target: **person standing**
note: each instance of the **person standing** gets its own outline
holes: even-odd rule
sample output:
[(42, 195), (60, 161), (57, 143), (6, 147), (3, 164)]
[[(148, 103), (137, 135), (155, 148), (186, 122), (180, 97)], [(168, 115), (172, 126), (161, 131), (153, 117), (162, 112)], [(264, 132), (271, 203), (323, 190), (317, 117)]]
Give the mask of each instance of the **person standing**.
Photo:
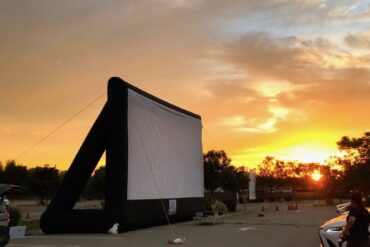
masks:
[(344, 236), (348, 236), (347, 247), (370, 247), (369, 242), (369, 233), (368, 229), (370, 221), (370, 215), (367, 209), (363, 206), (362, 195), (361, 193), (354, 193), (351, 197), (351, 205), (347, 219), (346, 227), (343, 229), (342, 234)]

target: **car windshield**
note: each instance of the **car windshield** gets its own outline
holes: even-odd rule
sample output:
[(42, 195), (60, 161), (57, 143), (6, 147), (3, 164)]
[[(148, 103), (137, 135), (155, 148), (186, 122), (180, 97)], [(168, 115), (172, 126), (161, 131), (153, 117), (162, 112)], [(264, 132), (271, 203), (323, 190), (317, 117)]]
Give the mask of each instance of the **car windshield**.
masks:
[(5, 209), (3, 204), (1, 201), (0, 206), (0, 214), (4, 214), (5, 213)]

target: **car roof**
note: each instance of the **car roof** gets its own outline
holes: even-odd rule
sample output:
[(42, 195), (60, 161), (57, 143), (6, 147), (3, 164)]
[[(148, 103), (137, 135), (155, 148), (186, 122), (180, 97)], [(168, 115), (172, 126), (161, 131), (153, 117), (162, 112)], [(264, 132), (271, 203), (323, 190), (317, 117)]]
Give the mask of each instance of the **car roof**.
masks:
[[(321, 227), (325, 228), (327, 227), (340, 226), (344, 226), (345, 224), (348, 213), (348, 211), (346, 212), (331, 219), (330, 219), (324, 223)], [(365, 208), (370, 212), (370, 207)]]
[(0, 184), (0, 196), (4, 196), (2, 195), (4, 194), (10, 190), (12, 189), (19, 188), (20, 188), (19, 186), (8, 184)]

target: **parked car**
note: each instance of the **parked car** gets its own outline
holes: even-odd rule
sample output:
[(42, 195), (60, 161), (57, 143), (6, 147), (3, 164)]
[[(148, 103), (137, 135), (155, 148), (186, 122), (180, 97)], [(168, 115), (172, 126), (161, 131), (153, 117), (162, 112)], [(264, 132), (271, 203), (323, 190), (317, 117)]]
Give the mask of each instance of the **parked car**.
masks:
[(9, 233), (9, 215), (3, 202), (2, 198), (0, 196), (0, 246), (4, 246), (8, 244), (10, 238)]
[[(336, 217), (326, 222), (320, 227), (319, 234), (320, 239), (321, 243), (320, 247), (339, 247), (338, 239), (342, 230), (345, 226), (346, 224), (346, 220), (348, 213), (348, 211), (347, 211)], [(346, 246), (345, 242), (342, 246), (342, 247)], [(367, 208), (369, 212), (370, 212), (370, 208)], [(369, 229), (370, 231), (370, 226)]]
[(350, 201), (346, 202), (341, 204), (339, 204), (335, 207), (337, 208), (336, 211), (338, 214), (342, 214), (348, 211), (349, 211), (349, 210), (351, 203)]
[(7, 202), (9, 205), (9, 200), (4, 197), (4, 194), (10, 190), (15, 188), (19, 188), (19, 186), (12, 185), (6, 184), (0, 184), (0, 246), (4, 246), (7, 245), (10, 239), (9, 232), (9, 224), (10, 216), (6, 208)]

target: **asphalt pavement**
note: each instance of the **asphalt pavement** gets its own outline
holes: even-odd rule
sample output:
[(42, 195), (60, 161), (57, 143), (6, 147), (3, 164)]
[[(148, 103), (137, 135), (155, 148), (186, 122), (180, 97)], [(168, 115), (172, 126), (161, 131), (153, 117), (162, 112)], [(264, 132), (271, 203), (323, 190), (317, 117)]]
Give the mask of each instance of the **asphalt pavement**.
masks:
[[(310, 247), (319, 246), (318, 229), (321, 224), (328, 219), (336, 216), (335, 210), (334, 206), (315, 205), (314, 203), (302, 203), (298, 204), (298, 210), (287, 210), (288, 206), (286, 203), (268, 203), (263, 205), (265, 210), (261, 212), (262, 204), (250, 204), (245, 206), (239, 206), (239, 211), (225, 216), (224, 223), (213, 225), (196, 225), (195, 222), (186, 222), (174, 224), (170, 226), (166, 225), (122, 233), (117, 235), (99, 234), (86, 234), (52, 235), (34, 234), (23, 239), (12, 240), (8, 246), (13, 247), (61, 247), (114, 246), (137, 247), (142, 246), (151, 247), (168, 246), (168, 240), (176, 238), (186, 238), (185, 243), (177, 246), (202, 247), (237, 247), (241, 246), (266, 247), (270, 246), (279, 247), (295, 246), (304, 247)], [(265, 217), (257, 217), (262, 213)], [(275, 210), (278, 205), (278, 211)]]

